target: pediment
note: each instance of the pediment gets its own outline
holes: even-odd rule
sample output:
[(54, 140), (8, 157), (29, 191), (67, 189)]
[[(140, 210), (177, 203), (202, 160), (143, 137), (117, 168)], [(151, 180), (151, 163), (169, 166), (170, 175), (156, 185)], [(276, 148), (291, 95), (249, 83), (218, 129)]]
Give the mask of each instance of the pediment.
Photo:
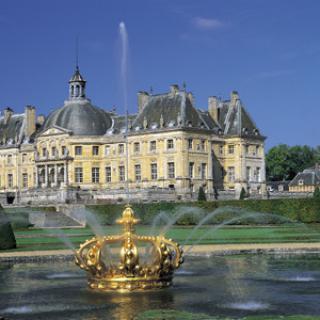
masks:
[(39, 136), (47, 136), (58, 135), (67, 134), (69, 135), (73, 133), (69, 130), (56, 126), (53, 126), (49, 128), (42, 132)]

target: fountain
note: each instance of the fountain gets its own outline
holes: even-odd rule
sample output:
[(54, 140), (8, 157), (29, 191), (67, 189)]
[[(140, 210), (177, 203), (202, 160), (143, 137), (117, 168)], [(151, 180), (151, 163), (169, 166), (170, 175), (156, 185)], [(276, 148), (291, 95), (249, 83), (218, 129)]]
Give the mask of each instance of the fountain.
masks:
[[(88, 272), (88, 283), (90, 288), (102, 291), (108, 291), (112, 290), (123, 291), (144, 290), (167, 287), (171, 285), (174, 271), (183, 263), (182, 250), (177, 243), (162, 236), (146, 236), (134, 234), (134, 225), (140, 221), (134, 217), (134, 213), (131, 207), (127, 205), (122, 214), (122, 218), (118, 219), (117, 223), (124, 226), (124, 231), (122, 235), (102, 236), (96, 236), (82, 244), (76, 254), (76, 264), (81, 268)], [(115, 265), (110, 253), (118, 254), (119, 259)], [(146, 257), (147, 255), (151, 256), (144, 262), (140, 262), (140, 256)], [(114, 244), (121, 244), (120, 248), (113, 247)], [(151, 250), (147, 247), (147, 245), (151, 245)], [(138, 242), (142, 245), (137, 246)]]

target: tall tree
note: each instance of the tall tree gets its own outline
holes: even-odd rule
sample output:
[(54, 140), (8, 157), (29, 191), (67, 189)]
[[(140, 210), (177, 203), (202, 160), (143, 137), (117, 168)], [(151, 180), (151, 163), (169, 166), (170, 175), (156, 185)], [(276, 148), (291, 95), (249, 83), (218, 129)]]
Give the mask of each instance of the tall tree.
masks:
[(320, 158), (320, 149), (319, 147), (315, 149), (305, 145), (303, 146), (296, 146), (290, 147), (284, 144), (281, 144), (270, 149), (266, 156), (266, 162), (267, 176), (268, 180), (278, 181), (281, 180), (289, 180), (293, 179), (296, 174), (300, 172), (309, 167), (313, 166)]

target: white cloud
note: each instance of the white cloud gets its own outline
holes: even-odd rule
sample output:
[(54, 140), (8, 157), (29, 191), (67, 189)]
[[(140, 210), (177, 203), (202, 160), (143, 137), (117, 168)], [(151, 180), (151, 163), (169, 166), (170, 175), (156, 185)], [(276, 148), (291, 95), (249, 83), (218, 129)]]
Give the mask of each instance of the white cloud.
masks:
[(196, 28), (204, 30), (211, 30), (218, 29), (225, 26), (225, 24), (221, 21), (217, 19), (200, 17), (196, 17), (191, 20)]

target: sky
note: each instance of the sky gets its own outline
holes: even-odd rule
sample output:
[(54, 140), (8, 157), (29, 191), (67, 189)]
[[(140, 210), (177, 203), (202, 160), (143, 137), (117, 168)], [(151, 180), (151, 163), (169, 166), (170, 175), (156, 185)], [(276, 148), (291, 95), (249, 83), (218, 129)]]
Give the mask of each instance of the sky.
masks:
[(137, 91), (152, 89), (154, 94), (167, 92), (171, 84), (186, 84), (187, 90), (193, 92), (197, 108), (207, 109), (208, 97), (213, 95), (228, 99), (232, 90), (238, 90), (241, 99), (262, 133), (267, 136), (266, 144), (267, 149), (282, 142), (291, 145), (304, 144), (315, 146), (320, 145), (320, 76), (320, 1), (316, 0), (105, 0), (0, 0), (0, 109), (9, 106), (17, 112), (23, 112), (25, 105), (37, 106), (37, 113), (46, 115), (56, 108), (62, 106), (68, 95), (68, 81), (74, 72), (76, 61), (76, 38), (79, 43), (79, 64), (81, 72), (87, 81), (87, 95), (94, 104), (107, 110), (114, 108), (120, 113), (124, 112), (124, 102), (120, 73), (120, 50), (119, 25), (122, 20), (127, 28), (129, 43), (128, 99), (129, 112), (137, 112)]

